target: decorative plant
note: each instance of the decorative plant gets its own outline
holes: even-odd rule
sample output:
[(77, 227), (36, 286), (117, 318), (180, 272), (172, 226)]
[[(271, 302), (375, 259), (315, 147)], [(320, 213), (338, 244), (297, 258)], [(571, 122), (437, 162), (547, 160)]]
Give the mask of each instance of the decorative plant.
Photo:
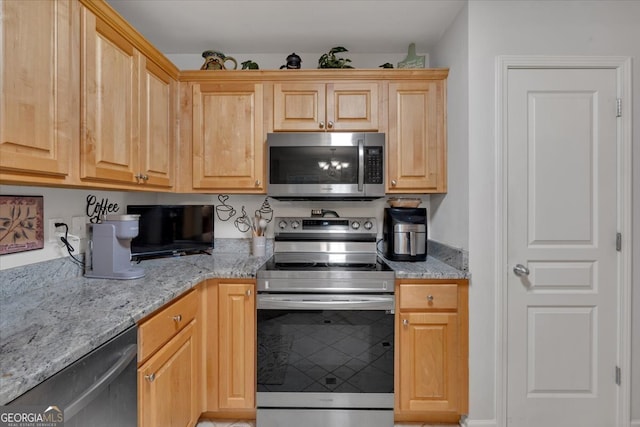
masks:
[(349, 64), (352, 60), (345, 58), (337, 58), (336, 53), (348, 52), (346, 48), (338, 46), (339, 47), (333, 47), (329, 52), (322, 55), (319, 59), (318, 64), (318, 68), (354, 68)]
[(242, 70), (249, 69), (259, 69), (259, 65), (255, 62), (251, 60), (248, 60), (241, 63), (242, 69)]

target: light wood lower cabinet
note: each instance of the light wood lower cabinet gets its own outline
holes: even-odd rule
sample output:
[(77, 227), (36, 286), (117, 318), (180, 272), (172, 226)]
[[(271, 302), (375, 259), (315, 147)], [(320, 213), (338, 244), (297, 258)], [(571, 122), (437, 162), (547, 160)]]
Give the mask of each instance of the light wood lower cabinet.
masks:
[(397, 345), (396, 407), (395, 416), (397, 421), (457, 422), (468, 410), (468, 280), (451, 281), (447, 280), (399, 280), (397, 288), (398, 313), (397, 318)]
[(140, 323), (139, 328), (138, 406), (138, 427), (170, 426), (175, 427), (190, 427), (196, 424), (201, 412), (201, 360), (202, 354), (200, 324), (200, 289), (196, 288), (177, 300), (164, 307)]
[(203, 411), (206, 417), (217, 418), (240, 418), (251, 419), (255, 417), (256, 363), (256, 317), (255, 280), (239, 279), (212, 279), (207, 281), (203, 298), (203, 305), (206, 322), (203, 336), (206, 343), (204, 350), (205, 359), (204, 364), (206, 384), (203, 391), (205, 395)]

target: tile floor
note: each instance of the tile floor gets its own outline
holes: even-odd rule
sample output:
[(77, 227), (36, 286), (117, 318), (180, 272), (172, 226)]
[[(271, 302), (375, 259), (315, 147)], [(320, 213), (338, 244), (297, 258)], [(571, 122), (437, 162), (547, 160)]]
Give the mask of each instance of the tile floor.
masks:
[[(255, 427), (255, 421), (235, 421), (213, 420), (203, 420), (198, 423), (196, 427)], [(395, 427), (454, 427), (458, 425), (450, 425), (452, 424), (444, 425), (439, 424), (437, 425), (430, 424), (410, 423), (405, 423), (401, 424), (395, 424)]]

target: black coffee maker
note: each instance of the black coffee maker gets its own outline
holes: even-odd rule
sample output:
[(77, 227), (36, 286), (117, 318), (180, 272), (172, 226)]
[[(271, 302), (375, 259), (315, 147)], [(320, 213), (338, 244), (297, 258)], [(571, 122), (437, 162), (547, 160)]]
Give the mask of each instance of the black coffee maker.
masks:
[(395, 261), (406, 261), (413, 262), (426, 260), (427, 256), (427, 213), (425, 208), (408, 208), (397, 207), (393, 208), (384, 208), (384, 214), (383, 237), (384, 253), (386, 258)]

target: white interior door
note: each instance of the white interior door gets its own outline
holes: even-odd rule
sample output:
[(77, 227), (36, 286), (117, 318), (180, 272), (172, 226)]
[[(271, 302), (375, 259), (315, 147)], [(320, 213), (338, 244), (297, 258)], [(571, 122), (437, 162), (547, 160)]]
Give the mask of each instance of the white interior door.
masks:
[(508, 69), (507, 96), (507, 258), (509, 271), (507, 283), (507, 418), (509, 427), (601, 427), (616, 425), (616, 394), (615, 376), (617, 355), (618, 285), (616, 240), (617, 224), (617, 139), (616, 98), (617, 78), (615, 69)]

